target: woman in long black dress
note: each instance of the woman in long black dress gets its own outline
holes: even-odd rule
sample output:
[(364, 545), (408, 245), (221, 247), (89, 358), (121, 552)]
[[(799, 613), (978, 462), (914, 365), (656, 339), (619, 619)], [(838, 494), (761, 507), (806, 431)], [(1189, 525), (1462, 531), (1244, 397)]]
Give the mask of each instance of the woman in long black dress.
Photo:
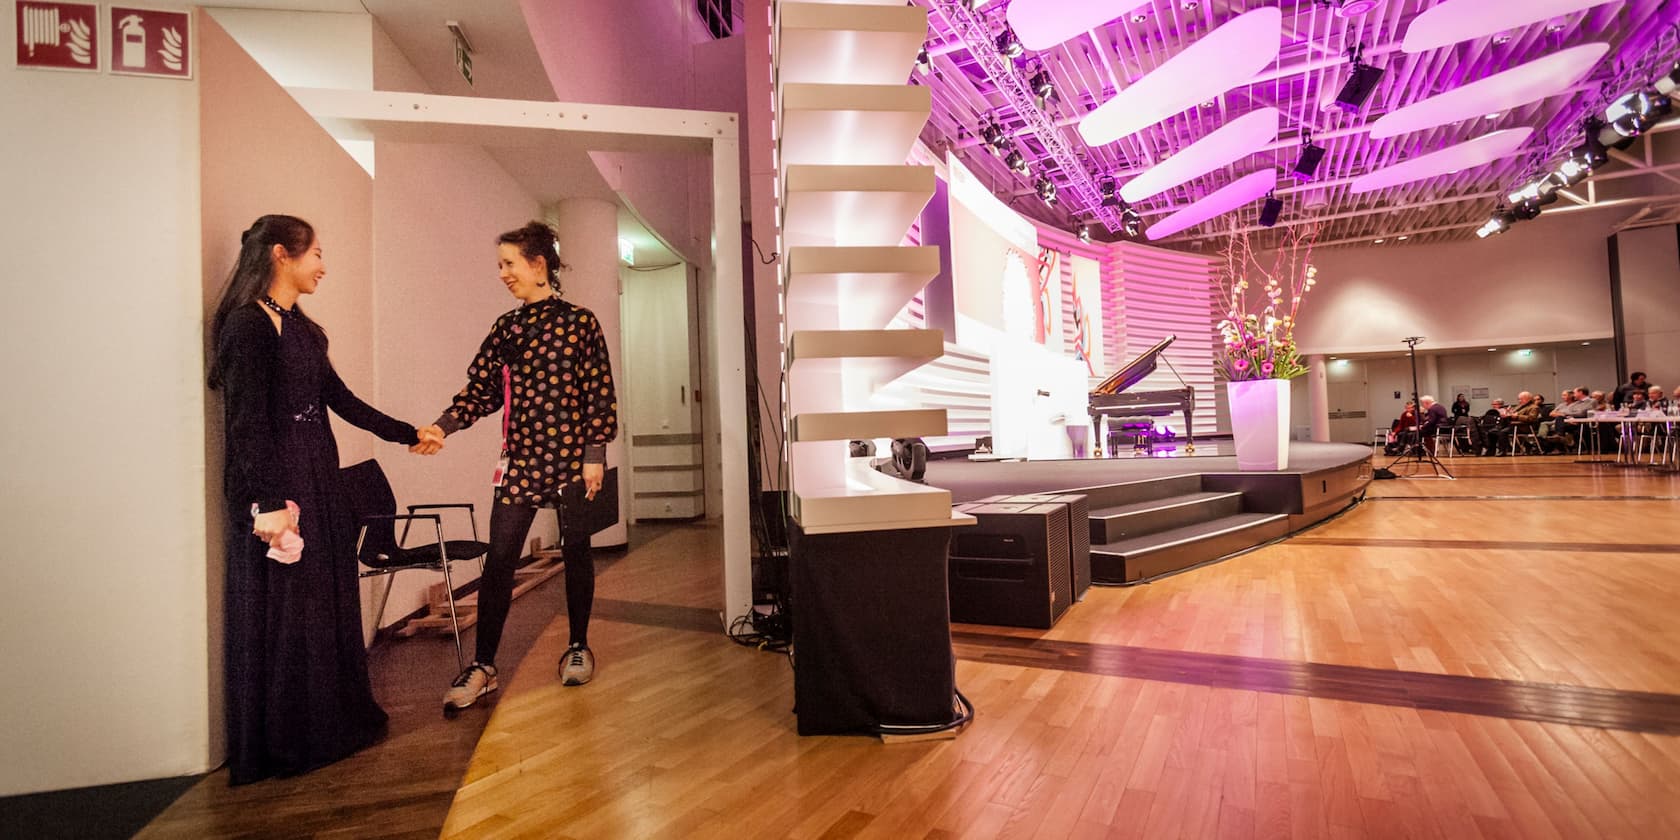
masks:
[[(326, 410), (393, 443), (418, 444), (415, 428), (384, 415), (354, 396), (330, 366), (325, 332), (295, 305), (300, 295), (313, 293), (324, 274), (321, 246), (311, 226), (294, 216), (263, 216), (243, 234), (241, 252), (213, 320), (210, 386), (224, 391), (227, 546), (225, 654), (229, 764), (232, 785), (300, 773), (336, 761), (374, 742), (382, 735), (388, 718), (373, 697), (367, 670), (357, 576), (353, 551), (354, 525), (339, 485), (339, 455)], [(267, 556), (291, 530), (304, 540), (300, 559), (287, 564)], [(295, 502), (299, 512), (295, 519), (286, 502)]]

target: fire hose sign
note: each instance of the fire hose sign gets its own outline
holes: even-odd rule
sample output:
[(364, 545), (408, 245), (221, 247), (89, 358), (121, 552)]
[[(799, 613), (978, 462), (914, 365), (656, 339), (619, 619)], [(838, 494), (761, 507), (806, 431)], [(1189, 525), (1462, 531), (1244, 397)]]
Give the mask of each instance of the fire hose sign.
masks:
[(109, 10), (110, 56), (110, 71), (114, 74), (154, 76), (191, 79), (189, 13), (129, 7), (111, 6)]
[(91, 71), (100, 70), (98, 20), (97, 6), (93, 4), (62, 2), (35, 2), (31, 0), (19, 0), (16, 5), (17, 15), (16, 59), (18, 67)]

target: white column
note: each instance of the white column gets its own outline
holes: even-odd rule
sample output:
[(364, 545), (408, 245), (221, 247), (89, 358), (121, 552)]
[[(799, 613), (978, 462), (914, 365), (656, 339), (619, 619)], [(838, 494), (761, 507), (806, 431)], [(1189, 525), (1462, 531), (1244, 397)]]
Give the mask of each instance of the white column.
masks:
[(1419, 378), (1420, 398), (1424, 395), (1430, 395), (1435, 397), (1436, 401), (1450, 405), (1454, 395), (1442, 395), (1439, 374), (1439, 356), (1431, 352), (1423, 358)]
[[(566, 299), (593, 312), (598, 319), (606, 339), (615, 375), (615, 385), (622, 389), (624, 383), (616, 376), (623, 368), (621, 336), (621, 311), (617, 245), (617, 204), (591, 197), (562, 200), (554, 209), (552, 219), (557, 231), (562, 258), (571, 269), (560, 274), (563, 295)], [(621, 424), (620, 437), (608, 446), (607, 463), (620, 469), (620, 514), (618, 524), (595, 535), (592, 546), (621, 546), (628, 541), (626, 524), (629, 511), (628, 441)]]
[(1307, 358), (1309, 410), (1311, 426), (1311, 440), (1317, 442), (1328, 442), (1330, 437), (1327, 379), (1327, 361), (1323, 355), (1312, 355)]
[[(752, 597), (747, 468), (745, 337), (743, 290), (742, 213), (739, 140), (734, 136), (723, 136), (712, 140), (712, 279), (710, 315), (710, 366), (716, 371), (717, 385), (708, 397), (722, 421), (705, 432), (721, 458), (724, 583), (724, 624), (752, 609)], [(774, 464), (765, 464), (766, 472), (774, 468)]]

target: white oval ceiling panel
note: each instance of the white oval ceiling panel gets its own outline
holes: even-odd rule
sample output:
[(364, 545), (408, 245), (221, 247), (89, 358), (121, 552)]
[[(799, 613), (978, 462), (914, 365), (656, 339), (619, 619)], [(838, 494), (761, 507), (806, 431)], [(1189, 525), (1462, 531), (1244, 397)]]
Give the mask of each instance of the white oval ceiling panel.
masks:
[(1120, 190), (1121, 197), (1130, 202), (1141, 201), (1200, 176), (1229, 165), (1249, 155), (1260, 151), (1278, 136), (1280, 114), (1276, 108), (1267, 107), (1244, 115), (1217, 129), (1171, 157), (1126, 183)]
[(1150, 0), (1013, 0), (1006, 11), (1007, 21), (1025, 48), (1037, 51), (1049, 49), (1118, 18), (1140, 7), (1149, 5)]
[(1612, 0), (1472, 0), (1446, 0), (1420, 14), (1408, 26), (1402, 44), (1403, 52), (1416, 53), (1490, 35), (1601, 5)]
[(1588, 74), (1609, 49), (1607, 43), (1590, 43), (1561, 51), (1432, 97), (1415, 102), (1387, 114), (1372, 123), (1369, 134), (1373, 139), (1382, 139), (1498, 112), (1528, 104), (1566, 90)]
[(1078, 129), (1085, 142), (1093, 146), (1106, 145), (1249, 81), (1278, 58), (1281, 42), (1281, 11), (1274, 6), (1245, 12), (1194, 43), (1081, 119)]
[(1194, 203), (1179, 210), (1150, 225), (1145, 233), (1150, 240), (1161, 239), (1238, 208), (1264, 196), (1276, 187), (1276, 169), (1268, 168), (1243, 177)]
[(1365, 174), (1351, 182), (1350, 190), (1354, 195), (1481, 166), (1512, 154), (1526, 142), (1533, 133), (1533, 129), (1525, 127), (1498, 131)]

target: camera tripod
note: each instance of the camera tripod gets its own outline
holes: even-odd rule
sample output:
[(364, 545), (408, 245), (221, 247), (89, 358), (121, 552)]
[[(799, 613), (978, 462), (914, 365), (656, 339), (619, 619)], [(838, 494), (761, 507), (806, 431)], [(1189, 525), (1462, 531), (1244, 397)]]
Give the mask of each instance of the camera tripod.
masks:
[[(1404, 478), (1430, 478), (1455, 480), (1450, 470), (1436, 458), (1435, 454), (1427, 445), (1423, 436), (1422, 421), (1423, 409), (1419, 392), (1415, 347), (1425, 339), (1421, 335), (1401, 339), (1409, 348), (1413, 388), (1412, 401), (1414, 408), (1413, 422), (1410, 427), (1414, 435), (1413, 439), (1396, 459), (1388, 465), (1388, 470)], [(1432, 475), (1420, 475), (1426, 465), (1432, 471)], [(1394, 468), (1403, 465), (1407, 468), (1404, 473)]]

